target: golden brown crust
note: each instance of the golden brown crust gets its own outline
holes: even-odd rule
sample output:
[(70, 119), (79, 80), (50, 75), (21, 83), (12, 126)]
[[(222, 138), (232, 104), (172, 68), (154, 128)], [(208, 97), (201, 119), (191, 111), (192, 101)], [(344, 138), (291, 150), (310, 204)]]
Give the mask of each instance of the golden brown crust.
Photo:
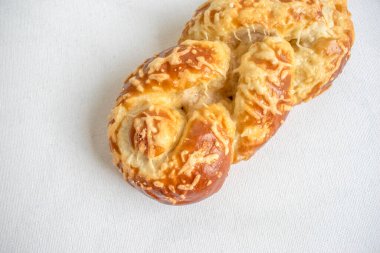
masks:
[[(347, 9), (347, 4), (345, 0), (323, 0), (319, 1), (301, 0), (284, 0), (280, 1), (266, 0), (213, 0), (201, 7), (187, 24), (183, 32), (181, 41), (185, 39), (208, 40), (218, 40), (226, 42), (233, 49), (238, 45), (247, 41), (256, 41), (268, 36), (278, 36), (290, 42), (294, 48), (295, 54), (294, 100), (295, 104), (308, 100), (318, 95), (330, 85), (337, 73), (342, 68), (350, 52), (354, 38), (354, 31), (351, 16)], [(240, 58), (240, 53), (233, 50), (233, 55), (237, 53)]]
[[(228, 174), (231, 162), (231, 156), (228, 150), (232, 149), (232, 141), (223, 130), (225, 126), (215, 124), (215, 122), (200, 120), (198, 115), (189, 122), (183, 138), (170, 158), (163, 165), (168, 167), (165, 170), (166, 175), (162, 178), (153, 182), (146, 182), (147, 186), (153, 189), (141, 189), (150, 196), (165, 203), (179, 205), (197, 202), (213, 194), (219, 190)], [(220, 134), (229, 141), (228, 147), (225, 147), (213, 130), (214, 124)], [(211, 114), (204, 109), (203, 112), (196, 112)]]
[(190, 204), (204, 199), (217, 192), (225, 181), (231, 164), (248, 159), (273, 136), (283, 123), (292, 107), (299, 103), (310, 100), (328, 89), (342, 70), (349, 57), (354, 38), (354, 29), (347, 7), (346, 0), (210, 0), (199, 7), (185, 28), (179, 44), (149, 59), (128, 77), (110, 117), (108, 133), (114, 163), (129, 183), (147, 195), (163, 203), (175, 205)]
[[(235, 114), (237, 122), (237, 129), (235, 157), (234, 162), (249, 158), (274, 134), (285, 119), (288, 112), (292, 106), (311, 99), (317, 96), (329, 88), (334, 80), (342, 70), (349, 57), (354, 38), (354, 32), (352, 23), (345, 0), (336, 1), (330, 0), (312, 1), (308, 0), (285, 0), (281, 1), (265, 0), (210, 0), (199, 8), (193, 17), (186, 25), (180, 41), (187, 39), (218, 41), (224, 41), (231, 49), (230, 69), (227, 74), (227, 81), (225, 87), (225, 93), (235, 97)], [(269, 38), (283, 40), (282, 44), (286, 46), (282, 50), (292, 54), (290, 81), (290, 86), (286, 91), (286, 103), (282, 103), (286, 110), (275, 113), (259, 113), (259, 97), (257, 91), (244, 93), (248, 103), (243, 104), (238, 101), (241, 97), (241, 74), (238, 70), (253, 65), (249, 73), (256, 76), (249, 83), (252, 87), (260, 81), (262, 87), (266, 86), (264, 80), (257, 81), (261, 69), (259, 65), (242, 60), (251, 49), (265, 42)], [(267, 62), (266, 66), (267, 70), (264, 75), (273, 80), (277, 79), (279, 73), (273, 72), (270, 68), (277, 68), (278, 65)], [(266, 90), (265, 95), (271, 94), (273, 90)], [(281, 106), (281, 100), (278, 100), (277, 106)], [(245, 130), (247, 136), (240, 136)], [(263, 54), (258, 51), (254, 54)], [(249, 116), (247, 111), (251, 111)]]
[(237, 129), (235, 139), (235, 157), (234, 162), (248, 159), (265, 143), (274, 135), (285, 119), (292, 106), (291, 95), (294, 72), (293, 68), (294, 56), (293, 50), (288, 42), (280, 38), (267, 37), (261, 42), (257, 42), (251, 46), (247, 53), (242, 56), (240, 66), (235, 70), (239, 75), (238, 85), (236, 91), (234, 117), (237, 125)]
[(220, 92), (223, 86), (228, 68), (230, 50), (226, 45), (220, 42), (209, 42), (187, 41), (175, 47), (166, 51), (147, 61), (136, 70), (127, 80), (124, 88), (111, 115), (109, 126), (110, 145), (115, 163), (128, 181), (128, 182), (148, 195), (164, 203), (178, 205), (196, 202), (205, 198), (216, 192), (222, 185), (228, 173), (232, 158), (235, 127), (229, 111), (226, 107)]

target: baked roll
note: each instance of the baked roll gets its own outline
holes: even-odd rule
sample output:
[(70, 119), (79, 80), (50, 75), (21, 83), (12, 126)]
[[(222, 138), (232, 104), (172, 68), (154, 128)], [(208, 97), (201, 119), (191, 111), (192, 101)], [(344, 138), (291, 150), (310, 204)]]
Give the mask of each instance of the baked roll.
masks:
[(285, 120), (292, 107), (317, 96), (327, 89), (340, 72), (349, 57), (354, 38), (354, 31), (345, 0), (304, 0), (300, 1), (282, 0), (211, 0), (201, 6), (187, 24), (177, 45), (149, 59), (129, 76), (110, 116), (108, 134), (114, 163), (129, 183), (147, 195), (163, 203), (175, 205), (189, 204), (205, 199), (218, 191), (226, 179), (231, 164), (248, 159), (273, 136)]

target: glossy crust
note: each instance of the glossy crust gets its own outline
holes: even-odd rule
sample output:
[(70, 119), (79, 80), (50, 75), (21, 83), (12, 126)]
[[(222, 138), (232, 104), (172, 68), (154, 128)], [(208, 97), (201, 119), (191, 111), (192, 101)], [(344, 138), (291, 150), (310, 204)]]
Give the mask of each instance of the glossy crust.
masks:
[(178, 46), (165, 51), (159, 55), (147, 61), (141, 66), (127, 79), (125, 87), (117, 101), (117, 105), (113, 110), (109, 127), (110, 144), (115, 163), (128, 181), (128, 182), (148, 195), (164, 203), (178, 205), (197, 202), (211, 195), (220, 189), (228, 173), (232, 159), (232, 145), (235, 132), (235, 125), (219, 91), (223, 88), (226, 74), (229, 66), (230, 50), (223, 42), (186, 41)]
[[(231, 49), (231, 61), (225, 90), (232, 95), (239, 94), (242, 76), (238, 70), (246, 63), (242, 62), (248, 52), (264, 42), (269, 38), (277, 38), (283, 41), (283, 51), (288, 55), (292, 55), (289, 70), (290, 85), (285, 92), (285, 107), (289, 111), (292, 106), (309, 100), (317, 96), (329, 88), (334, 80), (342, 70), (350, 55), (350, 51), (354, 40), (354, 31), (350, 13), (347, 9), (346, 0), (210, 0), (201, 6), (190, 21), (186, 25), (180, 41), (187, 39), (219, 41), (225, 42)], [(241, 132), (254, 127), (256, 135), (251, 135), (245, 140), (243, 146), (237, 143), (234, 162), (248, 159), (275, 133), (286, 116), (286, 110), (279, 112), (271, 112), (272, 120), (264, 126), (256, 123), (266, 121), (268, 114), (262, 113), (256, 116), (256, 121), (247, 120), (243, 122), (237, 117), (238, 129), (236, 139), (241, 139)], [(273, 55), (265, 55), (259, 51), (259, 55), (268, 58), (266, 66), (262, 65), (250, 72), (256, 74), (260, 69), (280, 66), (269, 61), (277, 61)], [(260, 107), (260, 102), (251, 99), (251, 103), (234, 109), (239, 112), (247, 108)], [(266, 72), (265, 76), (272, 80), (278, 79), (277, 73)], [(282, 107), (284, 100), (278, 100), (278, 106)], [(258, 81), (251, 78), (250, 84), (254, 85)], [(282, 90), (283, 84), (273, 86)], [(264, 93), (272, 95), (272, 90)], [(266, 107), (270, 104), (266, 99)]]
[(235, 138), (234, 155), (234, 162), (248, 159), (265, 143), (272, 137), (284, 121), (288, 113), (292, 106), (291, 95), (294, 72), (293, 66), (294, 60), (294, 54), (290, 44), (286, 41), (278, 37), (267, 37), (261, 42), (254, 43), (241, 58), (239, 67), (235, 71), (239, 76), (236, 89), (234, 112), (234, 117), (237, 127)]
[(342, 70), (349, 57), (354, 38), (353, 27), (345, 0), (211, 0), (202, 5), (187, 24), (178, 45), (163, 52), (148, 60), (129, 76), (110, 116), (108, 134), (114, 163), (129, 183), (147, 195), (163, 203), (175, 205), (189, 204), (205, 199), (218, 191), (226, 179), (231, 164), (248, 159), (275, 134), (286, 118), (293, 106), (317, 96), (330, 87), (333, 81)]

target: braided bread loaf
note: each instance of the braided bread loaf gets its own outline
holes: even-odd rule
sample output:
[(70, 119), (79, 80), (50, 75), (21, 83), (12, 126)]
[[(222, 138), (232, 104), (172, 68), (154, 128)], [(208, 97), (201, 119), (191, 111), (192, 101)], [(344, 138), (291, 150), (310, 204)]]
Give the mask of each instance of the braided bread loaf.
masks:
[(112, 112), (108, 133), (114, 162), (129, 183), (160, 202), (176, 205), (194, 203), (211, 195), (219, 190), (228, 174), (230, 165), (249, 158), (274, 135), (293, 106), (317, 96), (327, 89), (343, 68), (349, 57), (354, 38), (354, 31), (345, 0), (210, 0), (199, 8), (192, 19), (188, 22), (177, 46), (171, 48), (148, 60), (129, 76)]

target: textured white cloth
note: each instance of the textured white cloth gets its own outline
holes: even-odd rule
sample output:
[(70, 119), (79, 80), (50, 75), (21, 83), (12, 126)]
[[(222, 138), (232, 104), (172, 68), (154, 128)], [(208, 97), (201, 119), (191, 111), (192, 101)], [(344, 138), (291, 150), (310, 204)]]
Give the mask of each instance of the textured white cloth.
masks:
[(277, 135), (250, 161), (232, 167), (229, 178), (221, 191), (211, 198), (198, 204), (182, 207), (171, 207), (154, 202), (127, 185), (111, 163), (106, 136), (107, 116), (121, 88), (123, 79), (149, 56), (175, 44), (185, 23), (202, 0), (129, 0), (0, 0), (0, 252), (345, 252), (380, 252), (380, 0), (349, 1), (355, 22), (357, 38), (349, 63), (333, 87), (321, 97), (295, 109)]

